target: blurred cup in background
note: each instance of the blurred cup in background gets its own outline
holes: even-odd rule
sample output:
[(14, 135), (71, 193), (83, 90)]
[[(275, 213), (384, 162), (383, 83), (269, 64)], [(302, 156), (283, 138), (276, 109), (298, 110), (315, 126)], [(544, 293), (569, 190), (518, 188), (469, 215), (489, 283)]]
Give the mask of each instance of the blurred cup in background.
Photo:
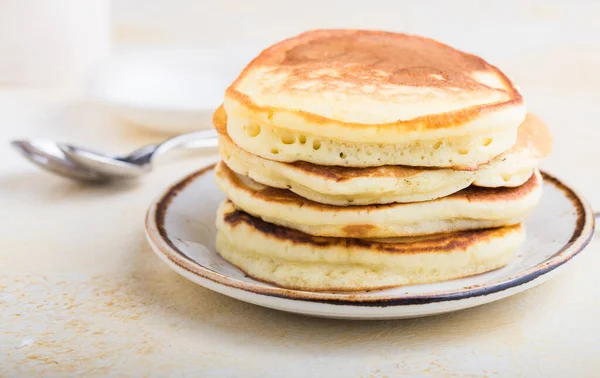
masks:
[(53, 86), (74, 86), (80, 84), (86, 72), (94, 63), (107, 57), (110, 53), (111, 26), (110, 21), (110, 0), (95, 0), (91, 1), (73, 0), (53, 0), (49, 1), (29, 0), (1, 0), (0, 5), (0, 85)]

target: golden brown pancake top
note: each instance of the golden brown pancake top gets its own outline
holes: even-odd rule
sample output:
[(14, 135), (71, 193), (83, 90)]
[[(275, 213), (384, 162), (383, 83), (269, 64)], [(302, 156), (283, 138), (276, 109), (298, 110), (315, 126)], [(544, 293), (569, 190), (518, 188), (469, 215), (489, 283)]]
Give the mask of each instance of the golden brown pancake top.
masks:
[(427, 170), (433, 170), (437, 168), (413, 168), (405, 166), (389, 166), (371, 167), (359, 168), (351, 167), (329, 166), (322, 166), (305, 162), (295, 162), (289, 164), (302, 171), (308, 174), (327, 177), (338, 182), (342, 182), (356, 178), (362, 178), (373, 177), (377, 178), (390, 177), (395, 177), (397, 178), (413, 176), (422, 173)]
[[(281, 42), (266, 50), (249, 65), (254, 66), (273, 67), (273, 74), (285, 71), (288, 82), (271, 88), (278, 91), (303, 92), (314, 92), (338, 86), (340, 81), (357, 86), (344, 86), (345, 91), (351, 91), (364, 85), (374, 87), (369, 96), (378, 96), (388, 85), (435, 88), (455, 91), (459, 89), (469, 90), (492, 89), (471, 76), (473, 72), (497, 71), (493, 66), (476, 56), (455, 49), (439, 42), (419, 36), (388, 32), (365, 30), (314, 30)], [(505, 88), (511, 88), (510, 84), (506, 81)], [(385, 91), (384, 97), (390, 95)]]
[(452, 252), (458, 250), (465, 250), (471, 245), (502, 236), (520, 228), (520, 224), (506, 227), (480, 230), (472, 230), (449, 233), (407, 238), (373, 239), (322, 237), (305, 234), (303, 232), (269, 223), (235, 208), (231, 201), (227, 200), (228, 207), (224, 215), (224, 223), (233, 228), (241, 224), (245, 225), (271, 238), (282, 241), (309, 245), (314, 249), (335, 247), (350, 248), (362, 248), (372, 250), (376, 252), (395, 254), (400, 253), (408, 254), (425, 253), (433, 251), (438, 252)]
[[(372, 31), (332, 30), (324, 30), (305, 33), (288, 45), (282, 43), (280, 48), (269, 49), (262, 57), (260, 64), (267, 66), (276, 66), (280, 70), (290, 73), (287, 84), (282, 87), (290, 91), (316, 91), (327, 88), (334, 82), (341, 80), (347, 83), (365, 84), (375, 86), (374, 95), (388, 84), (418, 87), (459, 88), (472, 90), (486, 87), (468, 74), (475, 71), (485, 71), (490, 69), (490, 65), (480, 58), (456, 50), (448, 46), (426, 38), (403, 34)], [(307, 87), (299, 84), (309, 81), (317, 85)]]

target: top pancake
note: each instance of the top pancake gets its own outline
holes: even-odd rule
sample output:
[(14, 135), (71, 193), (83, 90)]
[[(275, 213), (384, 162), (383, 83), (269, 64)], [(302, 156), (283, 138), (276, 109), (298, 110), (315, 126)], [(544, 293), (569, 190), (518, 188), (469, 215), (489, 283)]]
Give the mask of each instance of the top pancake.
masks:
[(502, 72), (479, 57), (459, 51), (441, 43), (422, 37), (388, 32), (353, 30), (317, 30), (308, 32), (281, 42), (264, 51), (250, 63), (226, 92), (225, 107), (229, 116), (251, 117), (256, 121), (284, 128), (347, 141), (383, 143), (430, 138), (434, 136), (459, 136), (494, 129), (516, 129), (525, 117), (525, 107), (521, 96), (510, 81)]

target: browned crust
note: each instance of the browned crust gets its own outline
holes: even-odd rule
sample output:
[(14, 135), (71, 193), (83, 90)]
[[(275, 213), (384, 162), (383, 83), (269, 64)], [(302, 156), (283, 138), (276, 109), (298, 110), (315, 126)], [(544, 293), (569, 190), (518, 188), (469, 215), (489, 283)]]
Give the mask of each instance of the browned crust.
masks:
[(353, 235), (356, 237), (363, 237), (369, 234), (369, 232), (376, 228), (377, 227), (371, 224), (358, 224), (356, 225), (347, 225), (342, 228), (342, 231), (347, 235)]
[[(247, 187), (240, 179), (239, 175), (234, 172), (225, 164), (220, 162), (216, 174), (226, 180), (238, 189), (244, 191), (259, 200), (274, 203), (279, 203), (290, 204), (299, 207), (311, 208), (316, 211), (329, 211), (339, 213), (347, 212), (366, 211), (382, 210), (386, 208), (400, 208), (414, 205), (411, 203), (394, 203), (386, 204), (338, 206), (323, 204), (302, 197), (289, 190), (271, 187), (266, 187), (261, 190), (254, 190)], [(455, 200), (462, 200), (470, 202), (509, 202), (518, 200), (525, 197), (537, 189), (541, 184), (540, 177), (534, 174), (523, 185), (516, 187), (506, 187), (492, 188), (471, 186), (445, 197), (428, 202)]]
[[(449, 196), (456, 199), (463, 198), (470, 202), (509, 202), (518, 200), (530, 194), (542, 185), (542, 180), (540, 176), (534, 173), (524, 184), (516, 187), (500, 187), (494, 188), (480, 187), (472, 185), (460, 191)], [(444, 200), (442, 198), (437, 200)]]
[[(276, 111), (292, 113), (303, 118), (310, 123), (325, 125), (331, 123), (352, 128), (360, 128), (371, 127), (379, 129), (395, 128), (399, 131), (429, 130), (454, 127), (465, 124), (478, 118), (485, 114), (521, 105), (524, 103), (521, 95), (507, 76), (496, 67), (476, 56), (454, 49), (447, 45), (428, 38), (405, 34), (371, 30), (313, 30), (282, 41), (266, 49), (247, 65), (239, 76), (226, 91), (226, 96), (237, 100), (253, 113), (260, 113), (268, 118)], [(432, 44), (438, 48), (444, 50), (451, 49), (455, 55), (494, 72), (503, 82), (510, 100), (474, 106), (458, 110), (419, 117), (408, 120), (399, 120), (395, 122), (375, 124), (357, 123), (331, 119), (320, 115), (304, 111), (297, 111), (256, 104), (246, 95), (235, 89), (247, 73), (256, 67), (274, 65), (278, 64), (272, 57), (284, 54), (294, 47), (321, 39), (335, 37), (337, 36), (351, 37), (372, 36), (391, 39), (400, 39), (405, 40), (414, 39), (424, 43)]]
[(324, 177), (339, 182), (343, 182), (358, 178), (382, 178), (387, 177), (406, 178), (418, 175), (426, 171), (430, 171), (437, 170), (437, 168), (419, 168), (417, 169), (405, 166), (395, 166), (391, 165), (376, 167), (355, 168), (351, 167), (331, 166), (323, 166), (305, 162), (295, 162), (290, 164), (295, 168), (309, 175)]
[(411, 238), (409, 242), (399, 240), (395, 242), (385, 242), (366, 239), (350, 238), (320, 237), (306, 234), (300, 231), (266, 222), (234, 207), (232, 202), (227, 199), (227, 204), (231, 205), (231, 209), (224, 214), (223, 220), (229, 227), (234, 228), (243, 224), (259, 232), (265, 237), (277, 240), (310, 246), (315, 249), (323, 249), (335, 247), (346, 248), (358, 248), (365, 249), (380, 253), (397, 254), (440, 253), (463, 251), (475, 244), (488, 240), (502, 237), (520, 228), (520, 224), (490, 229), (461, 231), (450, 233), (432, 235), (416, 238)]

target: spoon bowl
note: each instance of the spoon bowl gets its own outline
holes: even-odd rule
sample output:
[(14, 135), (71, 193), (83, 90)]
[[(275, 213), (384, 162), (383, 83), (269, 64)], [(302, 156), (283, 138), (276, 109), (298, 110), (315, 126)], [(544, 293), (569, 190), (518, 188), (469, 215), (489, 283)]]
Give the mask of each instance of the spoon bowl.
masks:
[(36, 165), (50, 172), (61, 176), (80, 181), (97, 182), (138, 178), (151, 171), (153, 158), (174, 148), (214, 148), (218, 145), (217, 132), (211, 129), (181, 135), (168, 139), (161, 143), (142, 147), (125, 156), (120, 157), (99, 152), (65, 143), (60, 143), (47, 140), (18, 140), (11, 142), (12, 146), (18, 150), (23, 156)]
[(39, 167), (45, 170), (63, 177), (74, 179), (81, 181), (102, 181), (106, 179), (103, 176), (96, 172), (84, 168), (69, 160), (55, 142), (46, 140), (16, 140), (11, 142), (11, 145), (21, 153), (28, 160)]
[(139, 177), (151, 171), (152, 168), (150, 162), (143, 164), (128, 161), (127, 157), (123, 158), (102, 153), (85, 148), (75, 146), (70, 144), (58, 143), (57, 146), (61, 151), (70, 161), (79, 166), (111, 179), (127, 179)]

